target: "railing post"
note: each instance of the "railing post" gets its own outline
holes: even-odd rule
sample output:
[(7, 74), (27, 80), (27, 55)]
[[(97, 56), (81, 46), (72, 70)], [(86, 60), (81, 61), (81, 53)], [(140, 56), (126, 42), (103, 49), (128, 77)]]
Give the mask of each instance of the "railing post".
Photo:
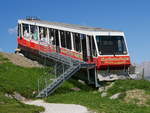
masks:
[(54, 68), (55, 66), (54, 72), (55, 70), (55, 77), (57, 77), (57, 63), (56, 62)]
[(142, 70), (142, 80), (144, 80), (144, 67)]
[(95, 78), (95, 86), (98, 87), (101, 85), (99, 84), (97, 78), (98, 80), (97, 75), (96, 67), (94, 68)]
[(38, 82), (38, 94), (40, 92), (39, 87), (39, 78), (37, 82)]
[(64, 76), (65, 70), (64, 63), (63, 65), (63, 79), (64, 81)]
[[(47, 83), (46, 77), (45, 79), (45, 87), (47, 87)], [(46, 98), (47, 96), (47, 92), (48, 94), (47, 89), (47, 88), (46, 89)]]
[(65, 70), (64, 67), (64, 63), (63, 65), (63, 75)]

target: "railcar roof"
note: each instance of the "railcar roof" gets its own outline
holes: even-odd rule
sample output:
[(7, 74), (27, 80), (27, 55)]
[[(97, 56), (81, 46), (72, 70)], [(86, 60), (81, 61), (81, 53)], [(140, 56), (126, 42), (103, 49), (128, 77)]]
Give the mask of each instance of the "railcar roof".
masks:
[(99, 28), (93, 27), (83, 26), (74, 24), (70, 24), (55, 22), (51, 22), (40, 20), (33, 20), (23, 19), (23, 21), (35, 22), (40, 24), (51, 25), (57, 26), (60, 27), (66, 27), (67, 28), (81, 30), (86, 31), (101, 32), (120, 32), (122, 31), (118, 31), (109, 29)]

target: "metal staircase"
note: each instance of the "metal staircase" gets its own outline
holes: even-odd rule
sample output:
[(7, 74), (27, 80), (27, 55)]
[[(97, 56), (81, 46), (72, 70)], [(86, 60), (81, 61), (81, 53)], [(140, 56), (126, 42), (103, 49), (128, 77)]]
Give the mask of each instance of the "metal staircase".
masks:
[(74, 59), (70, 57), (62, 55), (56, 52), (49, 53), (39, 52), (40, 55), (44, 57), (46, 57), (58, 62), (68, 65), (79, 64), (79, 63), (84, 64), (88, 64), (86, 62)]
[(71, 67), (65, 71), (66, 72), (61, 75), (55, 80), (40, 92), (37, 96), (38, 97), (45, 97), (53, 93), (65, 80), (67, 80), (72, 76), (78, 71), (80, 70), (80, 65), (81, 64), (77, 65)]
[(49, 85), (45, 86), (45, 88), (41, 90), (37, 96), (38, 97), (45, 97), (53, 93), (64, 81), (69, 79), (71, 77), (78, 71), (82, 68), (94, 68), (95, 66), (95, 64), (87, 64), (86, 62), (74, 59), (70, 57), (62, 55), (56, 52), (49, 53), (39, 52), (40, 55), (46, 58), (48, 58), (61, 63), (69, 66), (69, 68), (67, 69), (59, 76), (51, 83)]

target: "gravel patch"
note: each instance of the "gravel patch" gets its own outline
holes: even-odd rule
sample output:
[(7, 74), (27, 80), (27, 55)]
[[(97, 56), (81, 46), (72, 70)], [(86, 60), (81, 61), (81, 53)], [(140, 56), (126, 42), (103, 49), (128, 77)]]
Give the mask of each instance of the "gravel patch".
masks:
[(41, 113), (89, 113), (87, 108), (83, 106), (79, 105), (71, 104), (61, 104), (47, 103), (42, 100), (33, 100), (35, 101), (30, 100), (28, 101), (24, 101), (25, 105), (26, 104), (32, 105), (41, 106), (45, 108), (45, 111)]
[(131, 103), (139, 105), (150, 106), (150, 105), (147, 104), (147, 103), (150, 99), (150, 95), (145, 93), (145, 91), (140, 89), (136, 89), (132, 90), (126, 91), (126, 95), (124, 99), (125, 102), (127, 103)]

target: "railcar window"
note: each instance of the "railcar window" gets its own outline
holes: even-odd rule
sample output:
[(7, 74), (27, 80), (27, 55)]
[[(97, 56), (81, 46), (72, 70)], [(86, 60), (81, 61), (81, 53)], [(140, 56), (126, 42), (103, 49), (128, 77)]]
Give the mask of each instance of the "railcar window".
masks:
[(99, 52), (100, 52), (100, 54), (108, 55), (117, 54), (126, 54), (127, 52), (123, 36), (96, 36), (97, 43)]
[(96, 47), (95, 46), (94, 37), (92, 36), (88, 36), (89, 40), (90, 53), (91, 56), (95, 56), (96, 58), (97, 54)]
[(81, 45), (80, 38), (80, 34), (76, 33), (73, 33), (74, 46), (74, 49), (79, 52), (81, 52)]
[(17, 35), (19, 37), (21, 37), (21, 24), (18, 24), (18, 28)]
[(70, 32), (66, 32), (66, 45), (67, 49), (72, 49), (71, 44), (71, 33)]
[(31, 34), (30, 34), (32, 39), (36, 40), (37, 42), (38, 38), (38, 30), (37, 26), (31, 25), (30, 24), (30, 28)]
[(68, 49), (71, 49), (71, 33), (67, 31), (60, 31), (61, 42), (61, 46)]
[(55, 39), (55, 30), (51, 28), (49, 30), (49, 41), (50, 45), (55, 45), (56, 40)]
[(56, 46), (59, 46), (59, 36), (58, 31), (59, 30), (55, 29), (55, 36), (54, 34), (55, 37), (54, 38)]
[(95, 45), (94, 38), (95, 37), (91, 36), (92, 42), (92, 52), (93, 56), (97, 56), (96, 48)]
[(86, 35), (84, 34), (80, 34), (80, 39), (82, 39), (86, 38)]
[(47, 28), (43, 27), (39, 27), (39, 37), (41, 41), (43, 41), (47, 42), (48, 37), (47, 32)]
[(23, 34), (24, 38), (30, 38), (29, 29), (29, 25), (27, 24), (22, 24), (23, 28)]
[(64, 31), (60, 31), (61, 42), (61, 46), (65, 48), (66, 48), (66, 41), (65, 32)]

